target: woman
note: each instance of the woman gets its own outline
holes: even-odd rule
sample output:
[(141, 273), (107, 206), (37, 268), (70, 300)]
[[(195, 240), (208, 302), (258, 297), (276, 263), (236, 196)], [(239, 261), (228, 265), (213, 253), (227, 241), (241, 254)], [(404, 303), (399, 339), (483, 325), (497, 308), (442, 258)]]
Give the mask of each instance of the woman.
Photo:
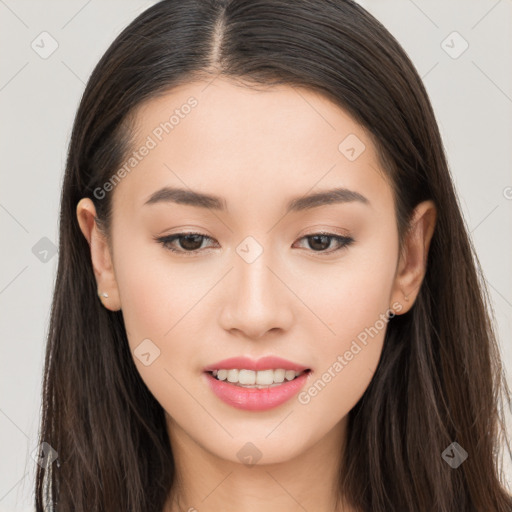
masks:
[(58, 463), (38, 469), (36, 495), (37, 511), (52, 503), (56, 510), (205, 511), (231, 510), (388, 511), (511, 511), (512, 500), (500, 481), (497, 453), (504, 433), (499, 405), (509, 392), (504, 381), (484, 283), (460, 211), (433, 111), (420, 78), (402, 48), (383, 26), (356, 3), (341, 0), (163, 1), (142, 13), (112, 43), (89, 79), (74, 124), (62, 193), (60, 256), (47, 349), (40, 439), (58, 453)]

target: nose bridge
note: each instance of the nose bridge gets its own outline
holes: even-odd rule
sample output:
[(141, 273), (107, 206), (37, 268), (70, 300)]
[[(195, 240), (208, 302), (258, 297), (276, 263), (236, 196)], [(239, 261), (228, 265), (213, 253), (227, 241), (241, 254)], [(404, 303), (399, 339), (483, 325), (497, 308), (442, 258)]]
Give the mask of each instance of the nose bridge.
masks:
[[(235, 264), (235, 275), (238, 300), (247, 301), (255, 306), (264, 302), (268, 304), (268, 300), (271, 295), (270, 291), (274, 288), (276, 283), (270, 278), (275, 278), (269, 268), (272, 268), (272, 264), (270, 250), (264, 250), (261, 254), (254, 259), (246, 260), (242, 255), (238, 258)], [(254, 249), (251, 248), (246, 255), (249, 255)]]
[(253, 313), (257, 313), (259, 309), (269, 305), (269, 301), (275, 294), (275, 277), (269, 269), (273, 267), (273, 256), (274, 252), (269, 246), (268, 237), (260, 243), (254, 236), (248, 236), (237, 246), (236, 251), (238, 257), (235, 260), (235, 275), (237, 292), (236, 294), (241, 305), (250, 308)]
[(255, 237), (249, 236), (237, 246), (233, 264), (234, 268), (231, 274), (232, 284), (225, 308), (224, 327), (243, 331), (249, 336), (257, 338), (269, 330), (275, 328), (287, 328), (287, 324), (291, 319), (290, 303), (286, 298), (286, 288), (275, 274), (279, 274), (279, 269), (275, 268), (277, 259), (271, 249), (258, 241)]

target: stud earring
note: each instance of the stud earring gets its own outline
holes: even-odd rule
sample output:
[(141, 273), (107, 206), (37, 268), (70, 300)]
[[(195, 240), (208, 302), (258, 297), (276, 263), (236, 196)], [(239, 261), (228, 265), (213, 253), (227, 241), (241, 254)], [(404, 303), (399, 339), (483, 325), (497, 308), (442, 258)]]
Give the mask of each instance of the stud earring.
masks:
[(107, 293), (105, 292), (101, 292), (103, 293), (98, 292), (98, 296), (107, 298), (109, 297)]

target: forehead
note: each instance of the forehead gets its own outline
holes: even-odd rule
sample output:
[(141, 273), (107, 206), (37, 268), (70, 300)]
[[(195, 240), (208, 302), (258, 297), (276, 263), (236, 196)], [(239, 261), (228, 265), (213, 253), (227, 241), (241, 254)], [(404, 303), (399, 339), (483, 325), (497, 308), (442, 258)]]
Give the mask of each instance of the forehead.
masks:
[(375, 149), (367, 131), (342, 109), (318, 93), (303, 88), (282, 86), (255, 89), (218, 77), (213, 82), (199, 81), (179, 86), (141, 105), (135, 113), (132, 151), (124, 162), (125, 176), (116, 187), (113, 203), (125, 201), (139, 208), (157, 188), (170, 185), (193, 189), (227, 197), (234, 191), (244, 200), (244, 208), (250, 208), (254, 197), (255, 207), (261, 208), (260, 201), (285, 200), (315, 188), (344, 187), (372, 196), (380, 196), (380, 201), (390, 201), (382, 191), (387, 185), (382, 175)]

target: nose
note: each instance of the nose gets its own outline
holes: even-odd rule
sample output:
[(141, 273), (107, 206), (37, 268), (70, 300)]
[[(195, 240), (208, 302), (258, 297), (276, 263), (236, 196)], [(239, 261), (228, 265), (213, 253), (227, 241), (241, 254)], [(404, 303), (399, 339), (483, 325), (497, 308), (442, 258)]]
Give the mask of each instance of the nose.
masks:
[(294, 318), (294, 295), (287, 286), (287, 277), (285, 271), (271, 261), (270, 251), (264, 251), (255, 261), (249, 262), (234, 254), (234, 267), (225, 278), (229, 281), (225, 285), (224, 303), (221, 308), (220, 321), (222, 328), (250, 339), (257, 340), (263, 338), (269, 332), (285, 331), (291, 328)]

